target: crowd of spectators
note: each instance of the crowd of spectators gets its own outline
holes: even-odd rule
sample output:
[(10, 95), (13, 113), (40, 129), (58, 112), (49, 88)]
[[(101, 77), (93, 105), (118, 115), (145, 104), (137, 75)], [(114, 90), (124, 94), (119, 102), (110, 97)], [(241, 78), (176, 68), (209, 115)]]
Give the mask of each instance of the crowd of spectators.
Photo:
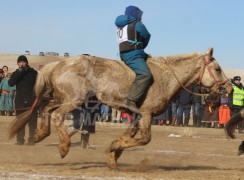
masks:
[[(184, 127), (190, 126), (195, 127), (218, 128), (224, 128), (232, 116), (239, 111), (244, 108), (244, 88), (241, 82), (240, 76), (235, 76), (231, 81), (233, 88), (232, 92), (228, 94), (225, 88), (220, 88), (220, 92), (212, 92), (207, 88), (201, 87), (197, 84), (190, 87), (186, 90), (181, 91), (179, 95), (172, 100), (169, 104), (167, 109), (161, 114), (153, 118), (152, 124), (157, 125), (168, 125)], [(243, 134), (243, 128), (244, 122), (241, 122), (238, 126), (238, 132)], [(193, 120), (189, 123), (190, 118)], [(202, 94), (202, 96), (197, 95), (198, 94)], [(203, 96), (204, 94), (207, 96)]]

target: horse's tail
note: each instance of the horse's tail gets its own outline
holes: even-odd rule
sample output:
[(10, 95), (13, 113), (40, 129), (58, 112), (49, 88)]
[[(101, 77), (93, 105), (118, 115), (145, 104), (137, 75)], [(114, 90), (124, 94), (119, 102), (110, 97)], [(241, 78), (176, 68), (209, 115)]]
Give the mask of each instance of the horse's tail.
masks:
[(232, 138), (233, 139), (236, 137), (234, 136), (233, 132), (236, 126), (240, 121), (244, 120), (244, 111), (240, 111), (240, 112), (232, 116), (232, 117), (227, 124), (225, 130), (228, 136)]
[(36, 95), (36, 99), (31, 108), (18, 116), (10, 125), (9, 132), (8, 130), (8, 135), (9, 139), (13, 138), (21, 129), (25, 127), (25, 126), (31, 118), (32, 114), (33, 111), (37, 104), (41, 102), (43, 96), (44, 96), (52, 92), (53, 91), (53, 87), (51, 83), (51, 74), (59, 62), (54, 62), (44, 66), (44, 67), (39, 73), (37, 77), (37, 78), (34, 89)]

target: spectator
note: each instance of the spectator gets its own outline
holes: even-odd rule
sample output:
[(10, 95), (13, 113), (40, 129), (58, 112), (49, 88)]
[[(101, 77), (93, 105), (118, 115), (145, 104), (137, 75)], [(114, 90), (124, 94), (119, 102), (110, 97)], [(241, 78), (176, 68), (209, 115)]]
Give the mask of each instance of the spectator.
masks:
[(165, 111), (161, 114), (155, 117), (153, 117), (154, 121), (155, 122), (157, 123), (155, 124), (162, 125), (167, 125), (171, 124), (172, 114), (171, 107), (171, 103), (169, 103), (169, 104)]
[[(202, 122), (204, 113), (207, 105), (206, 104), (205, 100), (206, 96), (201, 96), (201, 118), (200, 116), (201, 127), (205, 127), (205, 123)], [(203, 87), (201, 87), (201, 93), (204, 94), (209, 94), (210, 92), (211, 91), (207, 88)]]
[[(192, 98), (191, 103), (192, 101), (192, 105), (193, 121), (193, 127), (200, 127), (201, 125), (201, 96), (198, 95), (194, 95), (194, 94), (190, 97)], [(198, 84), (194, 84), (196, 85), (193, 85), (192, 90), (193, 93), (201, 94), (201, 88)]]
[(101, 113), (100, 117), (100, 121), (105, 121), (106, 122), (110, 121), (109, 117), (110, 119), (109, 113), (110, 115), (110, 107), (104, 104), (101, 106), (101, 112), (99, 113)]
[[(28, 65), (28, 61), (26, 57), (27, 56), (22, 55), (20, 56), (19, 56), (17, 60), (17, 64), (19, 68), (11, 75), (11, 77), (8, 82), (11, 87), (16, 86), (16, 93), (15, 104), (17, 119), (20, 114), (21, 114), (26, 111), (26, 109), (31, 107), (34, 102), (36, 98), (34, 92), (34, 87), (36, 80), (37, 75), (37, 71), (32, 68)], [(37, 112), (34, 108), (31, 119), (28, 123), (29, 129), (29, 136), (27, 145), (35, 145), (34, 138), (35, 130), (37, 127)], [(21, 129), (21, 130), (17, 135), (17, 141), (16, 145), (23, 145), (25, 141), (24, 136), (25, 138), (25, 127)]]
[(2, 69), (0, 69), (0, 84), (1, 82), (4, 77), (4, 73)]
[(89, 144), (90, 134), (95, 133), (95, 124), (97, 119), (99, 115), (99, 107), (100, 103), (97, 99), (97, 98), (93, 92), (89, 92), (87, 100), (84, 107), (79, 107), (72, 111), (73, 117), (73, 124), (66, 130), (70, 137), (74, 135), (74, 134), (80, 131), (81, 133), (81, 139), (80, 144), (82, 148), (90, 148), (90, 142)]
[(177, 117), (178, 102), (178, 99), (176, 98), (172, 101), (171, 105), (172, 111), (172, 121), (171, 125), (174, 126), (176, 125)]
[[(244, 103), (244, 88), (241, 82), (241, 77), (239, 76), (235, 76), (232, 80), (231, 78), (232, 88), (233, 88), (231, 93), (230, 93), (228, 102), (231, 110), (231, 116), (232, 116), (237, 113), (242, 109), (243, 109)], [(238, 133), (243, 133), (243, 122), (240, 122), (238, 125)]]
[(218, 93), (214, 92), (212, 93), (210, 93), (205, 99), (206, 106), (203, 114), (202, 121), (205, 125), (205, 127), (215, 127), (215, 124), (218, 124), (219, 120), (219, 115), (220, 99), (220, 95)]
[[(178, 98), (178, 106), (179, 104), (178, 108), (177, 119), (177, 124), (175, 125), (180, 126), (188, 126), (189, 124), (190, 115), (191, 107), (191, 98), (192, 94), (185, 90), (183, 90), (180, 94)], [(184, 125), (183, 122), (183, 113), (184, 115)], [(189, 91), (192, 91), (192, 88), (189, 88)]]
[(223, 88), (220, 90), (221, 96), (221, 104), (219, 110), (219, 125), (220, 127), (224, 127), (230, 119), (231, 118), (230, 115), (230, 109), (228, 105), (228, 96), (227, 92), (225, 88)]
[(132, 115), (131, 115), (127, 113), (122, 111), (121, 114), (122, 122), (125, 123), (130, 123), (128, 124), (132, 123)]
[(10, 116), (12, 115), (14, 109), (13, 104), (13, 99), (15, 88), (15, 86), (11, 87), (8, 83), (9, 79), (10, 79), (11, 73), (8, 73), (2, 80), (0, 84), (1, 95), (0, 98), (0, 109), (1, 115), (5, 115)]
[(112, 121), (115, 122), (121, 122), (121, 111), (114, 108), (112, 108)]
[[(0, 69), (0, 84), (1, 82), (4, 77), (3, 73), (4, 73), (2, 69)], [(2, 111), (0, 111), (0, 115), (4, 115), (4, 112)], [(0, 96), (2, 94), (1, 92)]]
[(3, 71), (3, 75), (5, 78), (8, 74), (8, 66), (4, 65), (2, 69)]

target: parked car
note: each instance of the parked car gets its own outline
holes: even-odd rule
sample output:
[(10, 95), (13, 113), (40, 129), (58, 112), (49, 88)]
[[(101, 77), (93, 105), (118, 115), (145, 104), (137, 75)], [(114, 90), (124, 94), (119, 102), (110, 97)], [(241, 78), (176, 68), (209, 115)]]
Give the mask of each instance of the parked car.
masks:
[(39, 56), (45, 56), (44, 52), (39, 52)]
[(65, 52), (67, 53), (64, 53), (64, 57), (69, 57), (69, 53)]
[(25, 51), (24, 55), (30, 55), (30, 51)]

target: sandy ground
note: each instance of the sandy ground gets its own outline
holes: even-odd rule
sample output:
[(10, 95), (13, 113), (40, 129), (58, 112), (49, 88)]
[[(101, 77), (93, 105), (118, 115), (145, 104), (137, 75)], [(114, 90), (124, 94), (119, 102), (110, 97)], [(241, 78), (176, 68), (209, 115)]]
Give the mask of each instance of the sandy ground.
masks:
[[(116, 171), (108, 169), (106, 163), (107, 157), (105, 152), (111, 141), (120, 136), (127, 128), (128, 124), (104, 123), (97, 123), (96, 133), (91, 136), (91, 142), (93, 149), (82, 149), (79, 144), (80, 133), (77, 134), (72, 137), (72, 144), (69, 154), (63, 159), (60, 158), (57, 147), (58, 139), (55, 130), (53, 130), (51, 136), (34, 146), (23, 145), (23, 146), (14, 145), (15, 139), (7, 140), (7, 130), (10, 123), (14, 117), (8, 117), (0, 116), (0, 147), (1, 151), (0, 156), (0, 179), (98, 179), (162, 179), (194, 179), (239, 180), (244, 179), (244, 155), (237, 157), (237, 149), (243, 138), (244, 140), (244, 135), (236, 134), (238, 139), (234, 140), (227, 139), (223, 129), (201, 128), (191, 128), (163, 126), (152, 126), (152, 140), (148, 145), (140, 147), (136, 147), (125, 150), (118, 162), (119, 169)], [(169, 137), (169, 135), (173, 136), (178, 135), (187, 135), (183, 137)]]

